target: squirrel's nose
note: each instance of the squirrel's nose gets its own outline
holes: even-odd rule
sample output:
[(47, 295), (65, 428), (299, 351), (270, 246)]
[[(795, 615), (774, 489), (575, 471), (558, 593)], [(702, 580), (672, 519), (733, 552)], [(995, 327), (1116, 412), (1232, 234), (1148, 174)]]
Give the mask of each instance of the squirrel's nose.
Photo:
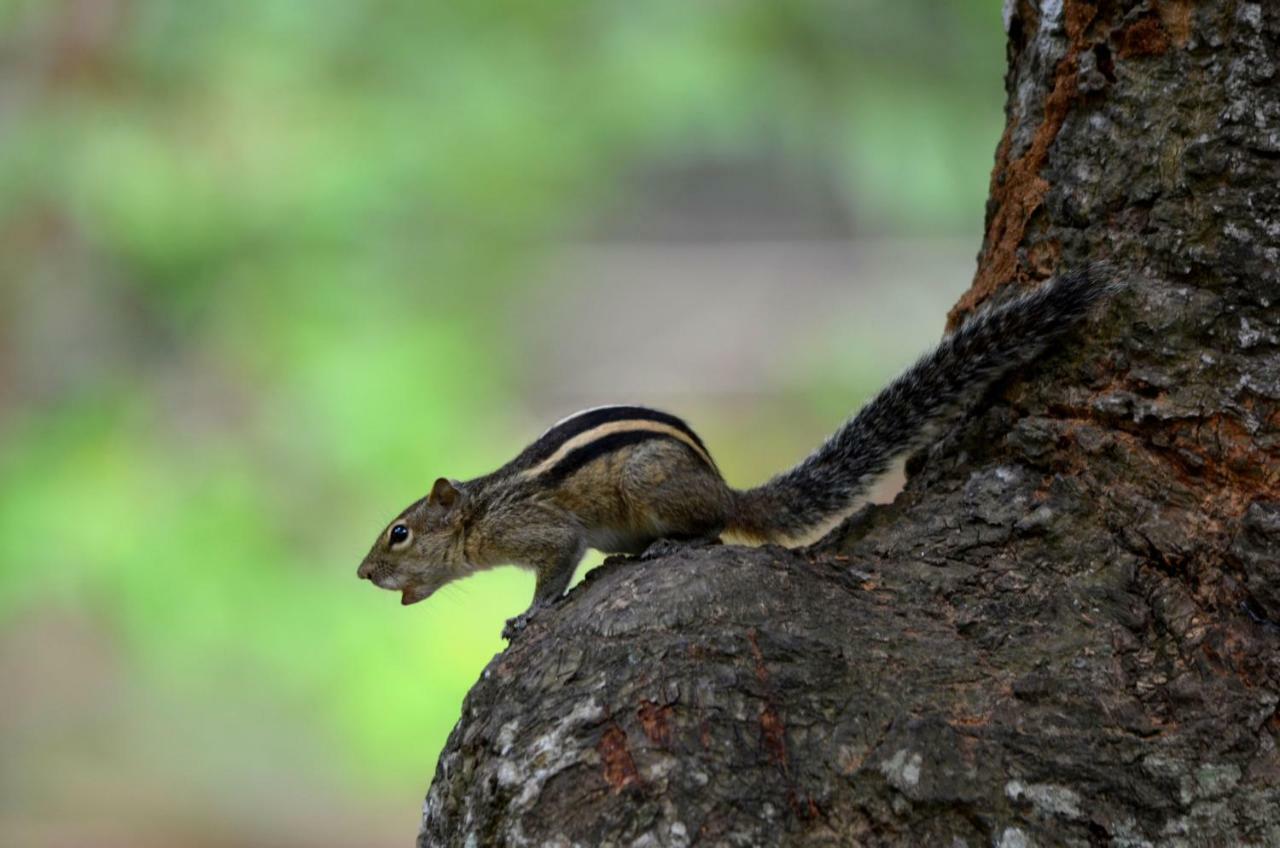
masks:
[(370, 579), (372, 575), (373, 565), (369, 560), (361, 563), (357, 570), (357, 577), (360, 579)]

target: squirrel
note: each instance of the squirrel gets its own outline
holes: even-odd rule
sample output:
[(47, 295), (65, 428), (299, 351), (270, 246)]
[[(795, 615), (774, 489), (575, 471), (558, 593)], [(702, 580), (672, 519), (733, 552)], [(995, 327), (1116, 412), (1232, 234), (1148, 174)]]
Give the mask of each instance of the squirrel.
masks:
[(1115, 287), (1099, 282), (1098, 267), (1057, 277), (1033, 291), (977, 311), (892, 382), (799, 464), (754, 488), (738, 490), (726, 484), (703, 440), (678, 416), (639, 406), (602, 406), (561, 419), (499, 470), (469, 481), (438, 478), (427, 495), (405, 508), (379, 535), (356, 574), (382, 588), (401, 592), (404, 606), (422, 601), (446, 584), (485, 569), (510, 563), (536, 572), (533, 602), (524, 614), (508, 622), (508, 638), (563, 595), (587, 547), (611, 554), (663, 554), (674, 544), (716, 543), (723, 532), (750, 541), (788, 544), (845, 516), (897, 457), (923, 446), (961, 407), (1009, 371), (1030, 361), (1087, 314), (1088, 310)]

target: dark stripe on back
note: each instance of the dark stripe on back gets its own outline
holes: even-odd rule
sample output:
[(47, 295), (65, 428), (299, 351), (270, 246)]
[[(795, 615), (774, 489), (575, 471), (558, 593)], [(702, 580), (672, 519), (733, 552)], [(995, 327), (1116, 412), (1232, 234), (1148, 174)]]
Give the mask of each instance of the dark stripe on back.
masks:
[(536, 479), (540, 482), (559, 483), (592, 461), (622, 448), (652, 439), (667, 439), (680, 445), (705, 463), (705, 459), (683, 442), (671, 435), (648, 430), (631, 430), (614, 433), (594, 440), (570, 452), (545, 473)]
[[(597, 409), (576, 416), (555, 426), (526, 448), (512, 463), (520, 468), (532, 467), (548, 458), (566, 442), (576, 436), (603, 424), (624, 420), (648, 420), (666, 424), (685, 433), (704, 451), (709, 453), (701, 439), (682, 419), (664, 412), (637, 406), (617, 406)], [(566, 459), (577, 454), (576, 449)]]

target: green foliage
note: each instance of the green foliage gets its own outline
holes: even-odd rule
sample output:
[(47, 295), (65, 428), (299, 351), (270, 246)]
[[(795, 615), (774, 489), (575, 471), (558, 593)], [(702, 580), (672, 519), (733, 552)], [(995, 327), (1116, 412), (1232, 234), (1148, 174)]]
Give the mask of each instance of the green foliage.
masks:
[(0, 37), (10, 58), (0, 142), (0, 244), (4, 249), (4, 329), (22, 371), (0, 427), (0, 614), (8, 622), (31, 610), (68, 609), (90, 618), (122, 646), (127, 672), (145, 686), (228, 709), (264, 694), (301, 708), (297, 727), (344, 741), (349, 773), (389, 783), (421, 781), (459, 711), (462, 695), (499, 644), (501, 621), (528, 602), (529, 579), (511, 572), (488, 574), (411, 611), (354, 579), (354, 567), (384, 520), (422, 491), (435, 468), (466, 477), (506, 457), (530, 431), (504, 403), (515, 356), (490, 316), (560, 236), (585, 228), (641, 168), (695, 150), (780, 152), (801, 165), (820, 159), (872, 232), (977, 232), (991, 147), (999, 126), (1000, 18), (992, 3), (864, 2), (377, 2), (154, 0), (104, 5), (104, 18), (75, 23), (72, 2), (0, 3)]

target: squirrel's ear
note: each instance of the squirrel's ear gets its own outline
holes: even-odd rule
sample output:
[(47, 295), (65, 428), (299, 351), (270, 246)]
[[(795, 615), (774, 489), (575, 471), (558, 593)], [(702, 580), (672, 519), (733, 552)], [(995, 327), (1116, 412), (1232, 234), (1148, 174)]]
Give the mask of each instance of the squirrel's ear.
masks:
[(429, 498), (429, 503), (436, 504), (448, 509), (456, 505), (461, 498), (461, 493), (451, 481), (443, 477), (437, 479), (433, 485)]

